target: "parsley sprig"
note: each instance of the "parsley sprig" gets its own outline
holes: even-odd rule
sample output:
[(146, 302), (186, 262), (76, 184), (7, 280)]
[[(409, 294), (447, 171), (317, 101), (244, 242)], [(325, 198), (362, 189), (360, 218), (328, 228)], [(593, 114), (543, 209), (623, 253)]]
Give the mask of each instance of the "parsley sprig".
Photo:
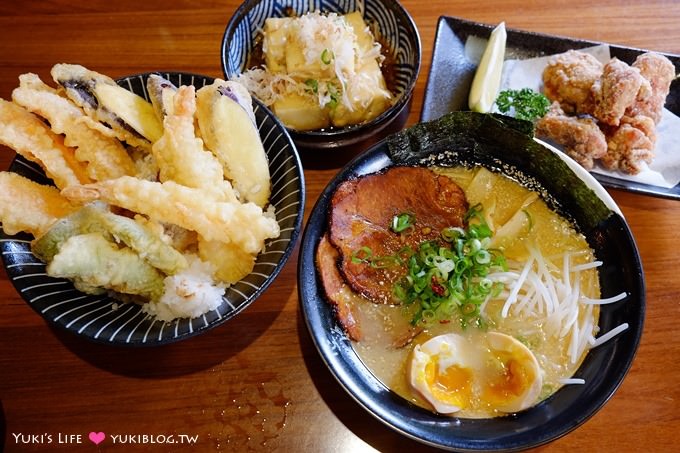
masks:
[(519, 90), (514, 90), (510, 89), (501, 91), (496, 100), (496, 104), (500, 112), (505, 113), (510, 113), (514, 108), (514, 117), (524, 120), (533, 121), (544, 116), (547, 112), (551, 102), (542, 94), (534, 91), (528, 88), (523, 88)]

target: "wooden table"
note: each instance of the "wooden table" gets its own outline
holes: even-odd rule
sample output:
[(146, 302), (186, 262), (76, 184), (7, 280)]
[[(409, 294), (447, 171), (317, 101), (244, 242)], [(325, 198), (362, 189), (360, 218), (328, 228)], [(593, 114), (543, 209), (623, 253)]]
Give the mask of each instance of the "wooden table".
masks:
[[(101, 451), (311, 451), (315, 452), (378, 451), (418, 451), (426, 448), (391, 431), (362, 409), (335, 381), (314, 348), (299, 310), (296, 282), (297, 249), (278, 279), (257, 302), (232, 321), (197, 338), (160, 348), (138, 350), (99, 346), (51, 328), (17, 294), (4, 271), (0, 272), (0, 410), (6, 421), (5, 451), (95, 451), (87, 433), (168, 436), (199, 436), (196, 444), (113, 445), (109, 436), (97, 449)], [(151, 70), (180, 70), (220, 77), (220, 44), (225, 25), (240, 2), (236, 0), (172, 1), (144, 0), (0, 2), (0, 97), (8, 99), (20, 73), (31, 71), (49, 81), (49, 68), (56, 62), (79, 63), (114, 77)], [(678, 250), (680, 203), (612, 190), (634, 233), (643, 261), (647, 286), (647, 315), (642, 343), (630, 373), (609, 403), (581, 428), (543, 448), (564, 451), (629, 451), (639, 448), (661, 452), (675, 447), (680, 425), (680, 343), (677, 335), (680, 316), (680, 254)], [(507, 0), (469, 2), (465, 0), (402, 0), (418, 25), (423, 46), (422, 67), (408, 124), (416, 123), (421, 109), (438, 16), (449, 15), (490, 23), (505, 20), (509, 27), (680, 53), (680, 5), (677, 1)], [(337, 168), (306, 170), (307, 213)], [(6, 169), (14, 155), (3, 148), (0, 153), (0, 168)], [(14, 434), (37, 435), (30, 444), (17, 443)]]

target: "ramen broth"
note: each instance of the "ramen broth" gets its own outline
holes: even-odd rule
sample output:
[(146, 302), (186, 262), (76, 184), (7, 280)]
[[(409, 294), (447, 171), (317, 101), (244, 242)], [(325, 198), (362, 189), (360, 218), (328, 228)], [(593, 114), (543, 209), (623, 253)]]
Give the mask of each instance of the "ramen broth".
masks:
[[(353, 303), (363, 334), (361, 341), (353, 343), (354, 348), (363, 361), (376, 377), (396, 393), (417, 405), (432, 410), (432, 406), (413, 390), (408, 381), (408, 370), (413, 348), (436, 336), (448, 333), (457, 333), (472, 341), (480, 341), (488, 330), (507, 334), (519, 340), (533, 352), (543, 372), (543, 386), (539, 401), (549, 396), (562, 386), (562, 380), (572, 377), (587, 353), (587, 348), (575, 362), (570, 358), (569, 347), (570, 335), (562, 336), (549, 333), (541, 321), (514, 316), (503, 317), (501, 313), (505, 300), (502, 294), (499, 299), (491, 300), (485, 305), (483, 312), (488, 328), (483, 330), (472, 325), (462, 328), (459, 318), (446, 323), (434, 322), (427, 326), (408, 345), (408, 338), (399, 338), (408, 335), (414, 307), (392, 306), (372, 303), (353, 294)], [(439, 168), (434, 170), (452, 178), (463, 188), (471, 206), (481, 202), (487, 222), (496, 234), (493, 246), (501, 248), (508, 262), (525, 263), (529, 256), (527, 244), (533, 244), (547, 260), (569, 252), (572, 264), (593, 262), (594, 256), (583, 235), (577, 233), (567, 221), (549, 208), (538, 195), (506, 177), (483, 169)], [(588, 269), (581, 273), (580, 290), (583, 295), (592, 298), (600, 298), (600, 292), (597, 269)], [(480, 404), (473, 404), (453, 415), (469, 418), (487, 418), (505, 414)], [(589, 305), (578, 312), (579, 321), (590, 316), (593, 333), (597, 330), (598, 305)], [(504, 231), (508, 236), (499, 237), (499, 231)], [(561, 261), (554, 264), (558, 267), (562, 265)]]

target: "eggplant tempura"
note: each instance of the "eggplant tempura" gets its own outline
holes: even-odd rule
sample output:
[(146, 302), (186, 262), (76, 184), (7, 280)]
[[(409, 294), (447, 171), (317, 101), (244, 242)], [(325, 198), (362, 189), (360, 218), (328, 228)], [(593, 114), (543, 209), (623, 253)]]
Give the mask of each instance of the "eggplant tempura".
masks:
[(268, 160), (259, 137), (249, 93), (234, 83), (218, 80), (204, 88), (210, 102), (202, 101), (192, 86), (177, 87), (156, 74), (148, 78), (147, 90), (153, 103), (117, 85), (113, 79), (78, 65), (58, 64), (51, 69), (57, 88), (44, 84), (36, 74), (21, 74), (19, 87), (13, 91), (13, 102), (0, 100), (0, 142), (39, 165), (58, 187), (41, 185), (15, 173), (0, 172), (0, 220), (5, 233), (27, 232), (33, 235), (32, 252), (46, 262), (48, 276), (70, 278), (78, 290), (92, 294), (108, 293), (122, 300), (143, 303), (143, 310), (163, 321), (184, 317), (196, 317), (220, 306), (226, 287), (252, 272), (256, 258), (268, 241), (281, 233), (269, 200), (270, 186)]

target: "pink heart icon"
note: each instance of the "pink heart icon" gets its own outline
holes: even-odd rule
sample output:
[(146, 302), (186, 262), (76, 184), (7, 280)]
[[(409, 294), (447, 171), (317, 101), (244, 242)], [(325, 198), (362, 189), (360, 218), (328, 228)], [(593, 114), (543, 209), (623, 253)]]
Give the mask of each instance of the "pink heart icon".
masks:
[(96, 445), (97, 445), (103, 441), (105, 441), (104, 440), (106, 436), (104, 432), (90, 432), (89, 435), (89, 439)]

